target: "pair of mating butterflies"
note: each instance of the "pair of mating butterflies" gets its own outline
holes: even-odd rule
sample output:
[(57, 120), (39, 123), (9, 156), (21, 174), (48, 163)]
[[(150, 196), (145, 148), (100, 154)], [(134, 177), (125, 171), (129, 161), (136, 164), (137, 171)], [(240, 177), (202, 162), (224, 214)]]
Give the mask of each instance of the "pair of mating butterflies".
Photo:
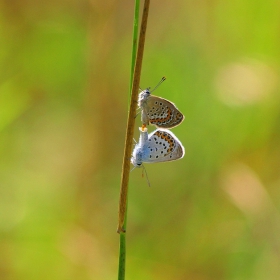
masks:
[[(151, 163), (171, 161), (179, 159), (183, 157), (185, 152), (184, 147), (176, 136), (166, 128), (172, 128), (180, 124), (184, 118), (183, 114), (176, 108), (175, 104), (163, 98), (151, 95), (150, 87), (140, 92), (138, 100), (138, 105), (141, 110), (141, 120), (143, 125), (140, 129), (140, 138), (133, 151), (131, 162), (135, 167), (140, 167), (143, 162)], [(148, 134), (146, 126), (149, 124), (155, 125), (158, 129), (149, 134)], [(165, 80), (164, 76), (160, 83)]]

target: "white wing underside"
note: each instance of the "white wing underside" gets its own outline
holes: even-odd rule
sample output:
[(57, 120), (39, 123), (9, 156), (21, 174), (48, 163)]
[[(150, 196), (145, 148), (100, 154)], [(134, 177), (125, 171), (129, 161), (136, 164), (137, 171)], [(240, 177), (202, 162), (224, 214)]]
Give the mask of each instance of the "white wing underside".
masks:
[(149, 134), (147, 142), (144, 145), (142, 149), (142, 161), (144, 162), (151, 163), (171, 161), (179, 159), (183, 157), (185, 152), (183, 146), (177, 137), (173, 133), (168, 130), (158, 129), (150, 134)]

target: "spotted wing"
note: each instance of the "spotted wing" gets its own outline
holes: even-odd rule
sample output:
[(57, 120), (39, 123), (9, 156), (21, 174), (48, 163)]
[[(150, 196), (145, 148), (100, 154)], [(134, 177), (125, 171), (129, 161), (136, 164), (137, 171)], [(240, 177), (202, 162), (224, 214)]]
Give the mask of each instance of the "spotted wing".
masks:
[(179, 111), (175, 104), (163, 98), (158, 97), (156, 96), (150, 95), (146, 102), (146, 106), (144, 108), (144, 112), (149, 120), (149, 123), (158, 127), (166, 128), (170, 128), (174, 127), (178, 125), (182, 122), (184, 118), (183, 114)]
[(142, 162), (153, 163), (160, 162), (171, 161), (179, 159), (183, 157), (185, 152), (183, 146), (177, 137), (173, 133), (168, 130), (162, 129), (157, 129), (149, 135), (148, 139), (143, 147)]

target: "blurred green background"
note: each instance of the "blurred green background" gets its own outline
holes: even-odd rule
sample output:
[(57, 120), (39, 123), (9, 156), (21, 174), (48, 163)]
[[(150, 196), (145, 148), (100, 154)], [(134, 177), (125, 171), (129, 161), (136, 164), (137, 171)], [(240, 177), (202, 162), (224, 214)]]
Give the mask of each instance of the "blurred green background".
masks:
[[(127, 279), (247, 280), (280, 279), (280, 107), (279, 84), (280, 42), (280, 10), (278, 1), (238, 1), (151, 1), (141, 83), (141, 88), (154, 87), (163, 75), (168, 78), (154, 94), (168, 99), (175, 103), (185, 115), (184, 123), (172, 130), (185, 146), (186, 152), (184, 159), (174, 162), (145, 165), (151, 185), (149, 189), (141, 169), (134, 169), (130, 178), (127, 242)], [(117, 226), (120, 178), (128, 102), (134, 1), (50, 1), (0, 1), (0, 253), (0, 280), (55, 279), (60, 280), (117, 279), (119, 237), (116, 232)], [(136, 121), (135, 139), (139, 138), (140, 117)]]

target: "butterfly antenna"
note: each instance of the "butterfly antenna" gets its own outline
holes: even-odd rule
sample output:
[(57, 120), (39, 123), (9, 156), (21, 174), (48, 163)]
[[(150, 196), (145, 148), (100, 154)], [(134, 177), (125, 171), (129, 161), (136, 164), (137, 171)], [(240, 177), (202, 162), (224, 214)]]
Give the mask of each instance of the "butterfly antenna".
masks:
[(162, 82), (166, 80), (166, 77), (162, 77), (162, 78), (158, 84), (156, 85), (154, 89), (149, 92), (152, 92), (157, 89)]
[[(146, 176), (147, 182), (149, 187), (151, 187), (150, 183), (147, 172), (143, 164), (142, 165), (143, 169), (141, 170), (143, 171), (144, 170)], [(142, 176), (143, 176), (143, 172), (142, 172)]]

